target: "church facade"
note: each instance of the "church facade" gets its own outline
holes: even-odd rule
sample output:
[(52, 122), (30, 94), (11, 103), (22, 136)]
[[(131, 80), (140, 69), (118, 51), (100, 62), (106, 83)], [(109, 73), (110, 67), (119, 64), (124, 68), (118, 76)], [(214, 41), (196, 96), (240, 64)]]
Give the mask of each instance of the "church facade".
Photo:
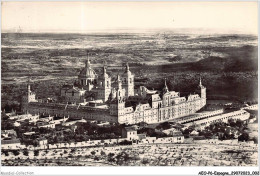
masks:
[(35, 99), (35, 94), (30, 89), (30, 85), (28, 85), (28, 93), (24, 98), (22, 107), (24, 112), (28, 112), (33, 114), (42, 113), (49, 115), (68, 116), (71, 118), (83, 118), (87, 120), (92, 120), (113, 122), (123, 124), (134, 124), (142, 122), (145, 122), (149, 124), (162, 122), (189, 115), (196, 112), (206, 105), (206, 89), (202, 84), (200, 79), (198, 87), (198, 94), (189, 95), (188, 97), (181, 97), (179, 92), (170, 91), (165, 80), (165, 84), (163, 90), (150, 90), (143, 86), (140, 86), (136, 91), (134, 88), (134, 76), (131, 72), (128, 64), (126, 64), (124, 72), (118, 75), (116, 79), (112, 82), (112, 78), (108, 75), (106, 66), (104, 66), (101, 74), (98, 76), (92, 67), (88, 59), (84, 67), (78, 76), (77, 85), (66, 85), (62, 87), (60, 95), (62, 101), (53, 103), (44, 103)]

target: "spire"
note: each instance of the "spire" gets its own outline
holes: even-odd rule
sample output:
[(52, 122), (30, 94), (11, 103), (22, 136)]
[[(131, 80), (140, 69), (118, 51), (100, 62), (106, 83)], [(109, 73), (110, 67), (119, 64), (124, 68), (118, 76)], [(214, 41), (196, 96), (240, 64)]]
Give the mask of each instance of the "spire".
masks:
[(202, 84), (201, 78), (200, 76), (199, 83), (199, 88), (204, 88), (204, 86)]
[(169, 92), (166, 81), (166, 77), (165, 80), (165, 84), (163, 89), (163, 93)]
[(105, 76), (106, 72), (106, 66), (104, 64), (103, 69), (103, 73)]
[(129, 65), (127, 61), (126, 66), (126, 71), (129, 71)]
[(30, 86), (30, 78), (28, 76), (27, 87), (28, 93), (32, 92), (31, 91)]
[(86, 67), (89, 67), (90, 66), (89, 53), (87, 53), (87, 60), (85, 64), (86, 64)]
[(118, 82), (122, 80), (120, 80), (120, 75), (118, 73), (117, 78), (117, 80)]
[(122, 84), (119, 73), (117, 76), (118, 89), (122, 89)]

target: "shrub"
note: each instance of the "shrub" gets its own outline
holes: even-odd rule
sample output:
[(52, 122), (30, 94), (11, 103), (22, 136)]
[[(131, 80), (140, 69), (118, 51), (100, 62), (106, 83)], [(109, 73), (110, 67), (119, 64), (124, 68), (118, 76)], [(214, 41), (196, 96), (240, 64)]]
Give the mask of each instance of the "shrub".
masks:
[(142, 164), (148, 164), (149, 163), (149, 159), (145, 158), (142, 160)]
[(249, 134), (245, 132), (243, 134), (238, 137), (238, 141), (248, 141), (249, 139)]
[(15, 156), (17, 156), (21, 153), (17, 150), (14, 150), (12, 151)]
[(97, 153), (94, 151), (92, 151), (91, 154), (94, 155)]
[(106, 155), (104, 151), (101, 151), (101, 155)]
[(9, 156), (9, 152), (5, 150), (3, 151), (2, 152), (6, 155), (4, 156)]
[(27, 149), (26, 148), (23, 152), (24, 157), (25, 156), (28, 156), (29, 153)]
[(39, 150), (35, 150), (34, 152), (34, 156), (39, 156)]

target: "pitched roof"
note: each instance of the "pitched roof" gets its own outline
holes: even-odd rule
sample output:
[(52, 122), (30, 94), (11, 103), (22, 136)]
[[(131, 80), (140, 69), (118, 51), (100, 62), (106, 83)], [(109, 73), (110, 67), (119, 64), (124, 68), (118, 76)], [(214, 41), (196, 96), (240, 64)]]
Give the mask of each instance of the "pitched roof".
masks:
[(136, 131), (136, 129), (135, 128), (131, 126), (132, 127), (125, 127), (125, 130), (128, 131)]
[(18, 139), (12, 139), (10, 140), (1, 140), (1, 144), (3, 145), (8, 144), (15, 144), (20, 143), (20, 140)]

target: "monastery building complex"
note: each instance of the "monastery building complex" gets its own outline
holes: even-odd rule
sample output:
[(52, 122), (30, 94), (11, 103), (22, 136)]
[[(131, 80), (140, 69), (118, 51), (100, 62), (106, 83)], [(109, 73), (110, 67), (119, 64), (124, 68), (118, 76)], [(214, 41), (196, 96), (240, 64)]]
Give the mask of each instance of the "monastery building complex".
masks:
[(165, 80), (165, 84), (163, 90), (150, 90), (143, 86), (141, 86), (135, 90), (134, 87), (134, 74), (132, 74), (127, 63), (122, 74), (118, 74), (116, 79), (112, 83), (112, 78), (108, 75), (106, 66), (104, 66), (101, 74), (98, 76), (92, 67), (88, 59), (84, 67), (78, 76), (77, 85), (64, 85), (60, 91), (60, 101), (53, 103), (47, 103), (36, 99), (36, 95), (31, 91), (30, 84), (28, 84), (27, 93), (23, 98), (22, 108), (24, 112), (34, 114), (43, 113), (49, 115), (53, 115), (64, 116), (77, 119), (81, 119), (114, 122), (122, 124), (135, 124), (141, 122), (145, 122), (149, 124), (171, 120), (193, 114), (206, 105), (206, 89), (202, 84), (200, 79), (197, 91), (197, 94), (192, 94), (187, 97), (181, 97), (179, 92), (170, 91)]

